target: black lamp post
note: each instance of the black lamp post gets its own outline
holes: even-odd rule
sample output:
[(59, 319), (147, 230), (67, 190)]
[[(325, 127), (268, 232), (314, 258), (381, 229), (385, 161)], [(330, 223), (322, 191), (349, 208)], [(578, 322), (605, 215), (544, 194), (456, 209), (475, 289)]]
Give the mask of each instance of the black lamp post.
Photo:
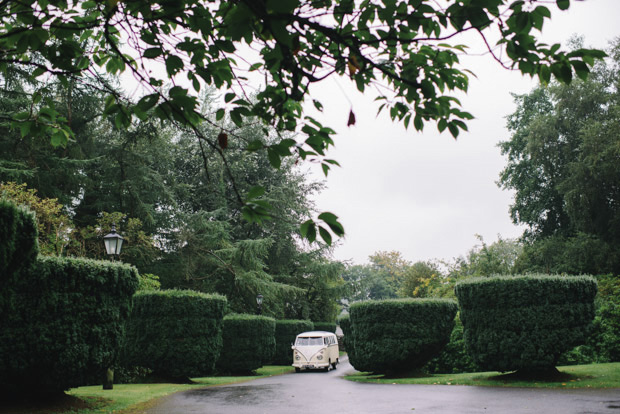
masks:
[[(111, 232), (103, 237), (106, 250), (106, 253), (110, 256), (112, 261), (114, 261), (114, 257), (120, 255), (122, 245), (124, 238), (119, 234), (116, 231), (115, 223), (112, 224)], [(103, 390), (113, 390), (114, 370), (111, 368), (107, 368), (105, 378), (103, 384)]]
[(124, 238), (117, 233), (115, 223), (113, 223), (110, 233), (104, 236), (104, 242), (107, 254), (114, 260), (114, 256), (120, 255), (122, 245)]
[(262, 294), (258, 294), (256, 298), (256, 300), (258, 307), (258, 315), (260, 315), (262, 314), (262, 310), (263, 296)]

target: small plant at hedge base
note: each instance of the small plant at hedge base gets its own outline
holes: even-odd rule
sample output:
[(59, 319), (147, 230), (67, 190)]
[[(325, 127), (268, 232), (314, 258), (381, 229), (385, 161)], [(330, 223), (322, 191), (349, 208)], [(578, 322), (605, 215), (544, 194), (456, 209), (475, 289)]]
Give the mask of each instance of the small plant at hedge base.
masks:
[(378, 373), (384, 373), (391, 376), (421, 368), (432, 358), (440, 353), (449, 340), (454, 324), (457, 306), (455, 301), (446, 299), (398, 299), (392, 300), (357, 302), (350, 306), (351, 329), (354, 347), (354, 360), (352, 364), (357, 370)]
[(585, 276), (573, 277), (538, 275), (528, 276), (478, 278), (461, 282), (456, 285), (455, 292), (459, 302), (467, 350), (475, 363), (483, 369), (503, 372), (520, 370), (520, 375), (532, 377), (543, 377), (554, 374), (558, 359), (562, 353), (586, 342), (594, 315), (594, 299), (598, 290), (595, 278)]

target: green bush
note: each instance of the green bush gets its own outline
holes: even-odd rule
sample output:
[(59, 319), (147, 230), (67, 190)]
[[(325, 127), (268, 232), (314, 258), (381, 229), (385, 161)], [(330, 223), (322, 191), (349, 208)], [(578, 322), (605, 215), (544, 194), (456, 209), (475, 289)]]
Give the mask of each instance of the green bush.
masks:
[(36, 258), (39, 252), (38, 245), (38, 236), (36, 220), (34, 214), (24, 207), (18, 206), (7, 200), (0, 198), (0, 280), (3, 284), (18, 270), (25, 265), (30, 265)]
[(442, 373), (451, 374), (455, 373), (476, 372), (478, 368), (466, 351), (465, 343), (463, 335), (463, 327), (458, 313), (455, 319), (455, 325), (450, 336), (450, 340), (441, 353), (429, 361), (425, 368), (426, 371), (432, 374), (437, 373)]
[(359, 365), (356, 358), (355, 343), (354, 343), (351, 325), (351, 319), (349, 314), (340, 317), (338, 321), (341, 328), (343, 332), (343, 337), (340, 344), (340, 351), (346, 351), (351, 365), (355, 366), (356, 364)]
[(396, 299), (390, 300), (355, 302), (350, 308), (351, 328), (355, 355), (352, 364), (357, 370), (391, 374), (405, 372), (422, 367), (432, 358), (438, 354), (448, 342), (454, 325), (454, 318), (458, 308), (454, 301), (446, 299)]
[(0, 315), (0, 390), (7, 393), (18, 393), (23, 390), (32, 393), (54, 393), (92, 382), (93, 376), (101, 382), (104, 370), (114, 364), (123, 338), (125, 323), (130, 312), (132, 296), (138, 285), (138, 276), (135, 268), (118, 263), (79, 259), (41, 257), (34, 262), (32, 266), (22, 269), (12, 283), (3, 285), (0, 296), (7, 310)]
[(128, 323), (122, 363), (126, 367), (138, 366), (152, 369), (154, 374), (172, 380), (185, 380), (190, 377), (209, 375), (213, 372), (222, 347), (222, 321), (227, 301), (225, 297), (218, 295), (210, 295), (188, 290), (163, 290), (159, 291), (140, 291), (134, 295), (134, 306)]
[(272, 361), (275, 350), (275, 332), (276, 320), (270, 317), (242, 314), (225, 315), (223, 322), (223, 348), (216, 366), (219, 373), (227, 373), (242, 374), (251, 372)]
[(468, 352), (476, 364), (485, 370), (510, 371), (545, 371), (554, 368), (561, 354), (586, 341), (594, 315), (594, 299), (598, 290), (595, 278), (583, 276), (572, 277), (537, 275), (527, 276), (478, 278), (458, 283), (454, 289), (460, 305), (466, 345)]
[(314, 326), (313, 330), (320, 331), (324, 331), (329, 332), (336, 333), (337, 324), (334, 322), (313, 322)]
[(595, 302), (596, 309), (592, 332), (589, 336), (585, 345), (578, 346), (562, 355), (558, 363), (562, 365), (619, 362), (620, 358), (620, 278), (611, 274), (597, 276), (598, 292)]
[(276, 350), (274, 356), (273, 363), (276, 365), (292, 365), (292, 360), (293, 356), (291, 346), (295, 340), (296, 336), (300, 333), (313, 330), (314, 326), (312, 322), (308, 320), (276, 320), (275, 338), (276, 342)]

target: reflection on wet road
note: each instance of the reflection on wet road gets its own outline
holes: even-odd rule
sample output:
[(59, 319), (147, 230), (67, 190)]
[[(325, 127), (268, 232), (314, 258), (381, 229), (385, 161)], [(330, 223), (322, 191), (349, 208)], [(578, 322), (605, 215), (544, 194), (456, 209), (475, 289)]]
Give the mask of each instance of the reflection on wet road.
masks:
[(313, 413), (329, 411), (334, 414), (345, 414), (370, 413), (374, 414), (395, 413), (503, 413), (613, 413), (620, 414), (620, 390), (561, 390), (456, 386), (363, 384), (346, 381), (340, 377), (354, 369), (344, 360), (337, 369), (329, 372), (305, 372), (260, 379), (247, 383), (194, 390), (176, 394), (162, 399), (160, 403), (145, 414), (187, 414), (192, 413), (225, 414), (263, 413), (267, 414)]

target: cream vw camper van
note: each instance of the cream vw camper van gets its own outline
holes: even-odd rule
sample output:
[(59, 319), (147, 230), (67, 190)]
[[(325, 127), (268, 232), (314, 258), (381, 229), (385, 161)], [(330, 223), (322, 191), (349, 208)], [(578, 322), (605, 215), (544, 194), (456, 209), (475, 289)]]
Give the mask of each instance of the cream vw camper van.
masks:
[(339, 360), (339, 350), (337, 338), (334, 333), (321, 331), (303, 332), (297, 336), (294, 345), (292, 346), (293, 352), (293, 365), (297, 373), (304, 369), (322, 369), (327, 372), (331, 365), (335, 370)]

